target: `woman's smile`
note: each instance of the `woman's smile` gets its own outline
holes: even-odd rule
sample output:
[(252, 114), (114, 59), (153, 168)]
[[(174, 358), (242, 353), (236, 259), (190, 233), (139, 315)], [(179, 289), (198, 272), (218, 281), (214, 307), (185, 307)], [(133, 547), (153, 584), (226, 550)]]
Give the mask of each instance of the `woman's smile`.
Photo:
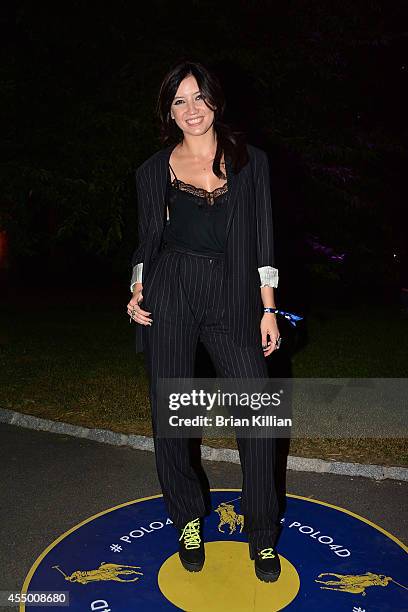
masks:
[(191, 125), (193, 125), (201, 123), (203, 121), (203, 117), (200, 117), (192, 119), (187, 119), (186, 122), (187, 123)]

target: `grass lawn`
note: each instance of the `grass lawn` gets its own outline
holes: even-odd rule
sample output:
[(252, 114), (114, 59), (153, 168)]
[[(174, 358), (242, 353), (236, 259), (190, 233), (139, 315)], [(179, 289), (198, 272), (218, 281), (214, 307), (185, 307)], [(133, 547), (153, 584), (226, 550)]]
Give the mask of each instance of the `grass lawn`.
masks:
[[(134, 323), (130, 324), (126, 312), (126, 304), (130, 294), (106, 296), (103, 291), (83, 291), (28, 294), (23, 296), (11, 295), (1, 303), (0, 350), (0, 406), (40, 417), (91, 427), (98, 427), (126, 433), (151, 434), (148, 386), (143, 355), (134, 353)], [(371, 302), (370, 306), (363, 304), (341, 309), (313, 307), (303, 328), (308, 331), (295, 338), (292, 330), (282, 326), (281, 333), (292, 333), (293, 356), (289, 354), (291, 366), (290, 376), (309, 378), (319, 377), (390, 378), (405, 377), (408, 370), (408, 318), (397, 305), (384, 307)], [(408, 465), (407, 439), (291, 439), (289, 454), (388, 465)], [(203, 439), (203, 443), (236, 448), (235, 440)], [(282, 344), (279, 355), (271, 355), (278, 367), (278, 359), (286, 359)]]

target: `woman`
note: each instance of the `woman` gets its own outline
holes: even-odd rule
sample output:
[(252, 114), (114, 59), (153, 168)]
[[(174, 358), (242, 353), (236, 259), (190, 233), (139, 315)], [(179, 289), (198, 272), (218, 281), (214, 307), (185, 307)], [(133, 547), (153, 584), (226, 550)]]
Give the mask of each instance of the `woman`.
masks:
[[(276, 320), (274, 290), (278, 283), (278, 272), (274, 265), (272, 217), (267, 156), (261, 149), (247, 144), (222, 121), (225, 104), (219, 80), (200, 63), (182, 62), (171, 69), (164, 79), (160, 91), (157, 108), (164, 142), (172, 144), (155, 153), (139, 167), (136, 174), (139, 209), (139, 246), (133, 256), (132, 297), (127, 306), (128, 315), (137, 323), (136, 348), (144, 351), (150, 382), (150, 396), (157, 471), (169, 515), (179, 532), (179, 553), (182, 564), (189, 571), (200, 571), (205, 561), (202, 525), (206, 510), (200, 483), (190, 463), (187, 439), (157, 438), (157, 383), (159, 378), (190, 378), (194, 376), (194, 360), (197, 342), (200, 337), (210, 355), (219, 377), (240, 378), (268, 378), (266, 357), (278, 348), (281, 340)], [(244, 531), (248, 534), (249, 553), (254, 562), (256, 575), (263, 581), (276, 581), (280, 573), (279, 557), (274, 548), (279, 526), (274, 474), (276, 447), (274, 438), (236, 438), (243, 474), (241, 510), (244, 515)]]

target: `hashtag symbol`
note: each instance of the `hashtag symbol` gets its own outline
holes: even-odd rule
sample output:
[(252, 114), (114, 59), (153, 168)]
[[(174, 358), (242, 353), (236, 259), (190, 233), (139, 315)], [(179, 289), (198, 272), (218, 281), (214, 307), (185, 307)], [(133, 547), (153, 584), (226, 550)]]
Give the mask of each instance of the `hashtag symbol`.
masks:
[(110, 549), (114, 552), (119, 552), (123, 549), (122, 548), (121, 546), (116, 544), (112, 544), (110, 547)]

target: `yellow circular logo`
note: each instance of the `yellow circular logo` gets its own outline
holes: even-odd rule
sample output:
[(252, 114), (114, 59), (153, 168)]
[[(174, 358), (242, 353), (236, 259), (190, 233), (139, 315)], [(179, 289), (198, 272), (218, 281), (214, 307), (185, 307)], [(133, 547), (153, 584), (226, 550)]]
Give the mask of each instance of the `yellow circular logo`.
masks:
[(255, 575), (253, 561), (249, 560), (248, 543), (233, 541), (214, 541), (205, 543), (206, 560), (203, 569), (199, 572), (187, 572), (182, 566), (177, 552), (165, 560), (158, 573), (158, 585), (164, 596), (175, 605), (183, 610), (198, 612), (225, 612), (225, 610), (243, 611), (254, 610), (268, 610), (268, 612), (276, 612), (284, 608), (295, 599), (300, 587), (300, 580), (296, 568), (283, 556), (279, 554), (281, 565), (281, 575), (276, 583), (262, 583)]

